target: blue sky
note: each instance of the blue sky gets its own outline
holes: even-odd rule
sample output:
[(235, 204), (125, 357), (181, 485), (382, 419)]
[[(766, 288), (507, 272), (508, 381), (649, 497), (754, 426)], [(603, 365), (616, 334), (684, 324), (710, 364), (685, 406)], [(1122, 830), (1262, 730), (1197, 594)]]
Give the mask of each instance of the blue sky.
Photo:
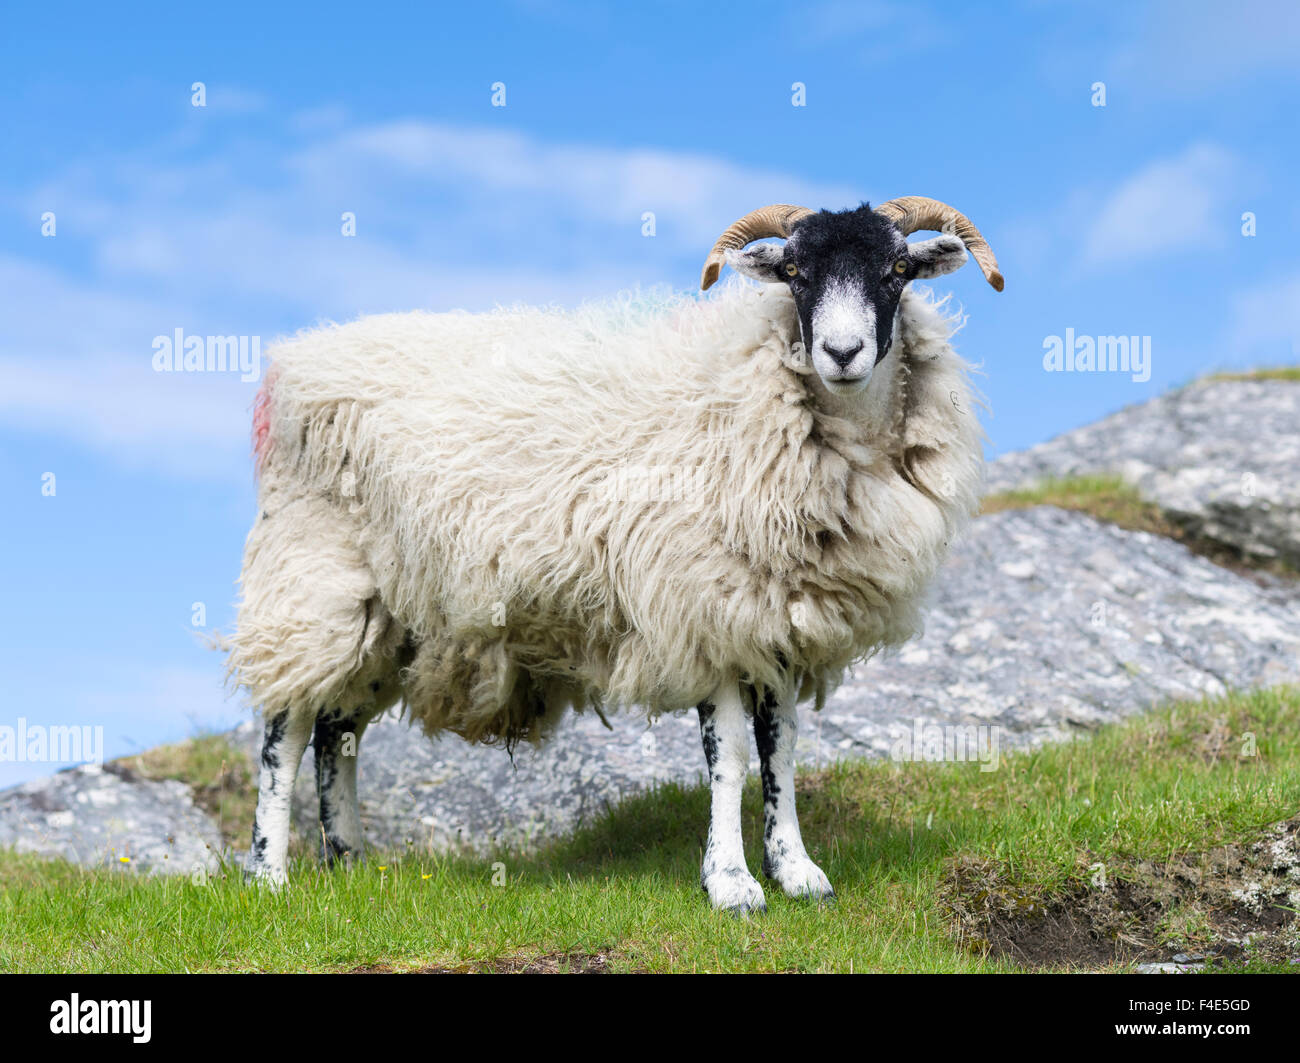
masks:
[[(230, 625), (242, 543), (255, 506), (247, 427), (256, 385), (229, 375), (153, 371), (153, 338), (175, 332), (273, 337), (319, 322), (379, 311), (549, 300), (568, 305), (641, 284), (691, 288), (716, 234), (739, 214), (773, 200), (836, 208), (913, 193), (948, 200), (974, 218), (999, 254), (1008, 288), (995, 295), (972, 265), (939, 283), (970, 314), (958, 348), (984, 369), (991, 454), (1026, 446), (1219, 367), (1300, 362), (1300, 135), (1300, 5), (1288, 2), (1106, 4), (835, 2), (792, 5), (520, 3), (464, 5), (9, 5), (0, 28), (0, 495), (4, 500), (0, 660), (10, 688), (0, 723), (101, 724), (110, 756), (246, 718), (221, 689), (221, 659), (196, 638), (195, 602), (210, 628)], [(1044, 372), (1045, 337), (1076, 334), (1151, 336), (1151, 377)], [(0, 785), (47, 772), (51, 765), (0, 763)], [(356, 236), (341, 235), (342, 212), (356, 214)], [(206, 85), (206, 107), (191, 106), (193, 82)], [(1255, 214), (1256, 236), (1242, 236), (1242, 213)], [(491, 106), (494, 82), (504, 83), (506, 107)], [(643, 212), (655, 213), (655, 236), (642, 236)], [(805, 84), (806, 106), (792, 106), (793, 83)], [(41, 235), (45, 213), (55, 214), (55, 236)]]

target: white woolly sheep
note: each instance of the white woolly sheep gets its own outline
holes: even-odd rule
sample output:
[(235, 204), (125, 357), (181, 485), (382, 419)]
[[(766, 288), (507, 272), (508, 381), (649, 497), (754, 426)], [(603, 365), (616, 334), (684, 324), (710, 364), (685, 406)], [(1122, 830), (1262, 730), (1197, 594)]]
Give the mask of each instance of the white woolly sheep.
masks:
[[(723, 234), (706, 263), (701, 286), (710, 287), (724, 262), (765, 285), (734, 282), (709, 299), (628, 297), (567, 312), (522, 308), (483, 314), (390, 313), (305, 333), (276, 347), (255, 416), (261, 511), (247, 541), (230, 668), (267, 721), (249, 872), (273, 884), (285, 880), (291, 790), (308, 740), (315, 746), (324, 856), (331, 861), (360, 852), (355, 744), (372, 717), (399, 700), (430, 736), (447, 730), (478, 742), (539, 740), (566, 708), (636, 707), (649, 716), (698, 707), (713, 806), (701, 882), (714, 906), (740, 912), (764, 908), (764, 891), (744, 863), (739, 798), (749, 762), (746, 718), (752, 717), (763, 769), (765, 873), (793, 897), (833, 898), (830, 882), (804, 851), (792, 786), (798, 700), (821, 702), (849, 664), (917, 632), (925, 587), (979, 500), (983, 463), (974, 401), (939, 307), (906, 286), (961, 266), (968, 247), (995, 288), (1003, 287), (992, 252), (966, 217), (936, 201), (913, 197), (836, 213), (776, 205), (748, 214)], [(923, 228), (951, 234), (908, 245), (905, 235)]]

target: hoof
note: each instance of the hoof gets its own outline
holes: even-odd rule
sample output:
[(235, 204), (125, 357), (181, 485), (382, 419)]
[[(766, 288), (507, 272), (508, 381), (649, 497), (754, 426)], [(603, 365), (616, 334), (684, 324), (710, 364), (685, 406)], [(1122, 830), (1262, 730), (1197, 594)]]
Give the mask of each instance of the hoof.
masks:
[(705, 877), (702, 883), (713, 908), (740, 917), (745, 917), (752, 913), (761, 913), (766, 911), (765, 897), (761, 886), (748, 870), (742, 867), (720, 869)]
[(765, 874), (780, 885), (787, 896), (799, 900), (813, 901), (821, 905), (833, 905), (837, 899), (834, 891), (827, 877), (817, 865), (806, 858), (795, 860), (786, 860), (773, 868), (765, 868)]

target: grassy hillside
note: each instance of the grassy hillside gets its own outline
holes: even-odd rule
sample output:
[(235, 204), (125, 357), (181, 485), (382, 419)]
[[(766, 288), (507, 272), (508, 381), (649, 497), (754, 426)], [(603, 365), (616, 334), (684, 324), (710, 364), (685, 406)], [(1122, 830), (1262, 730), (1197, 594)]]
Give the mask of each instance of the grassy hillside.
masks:
[[(1124, 969), (1137, 960), (1218, 949), (1229, 963), (1278, 968), (1300, 953), (1286, 861), (1294, 854), (1300, 784), (1300, 690), (1276, 690), (1172, 707), (1073, 743), (1002, 758), (997, 771), (980, 772), (978, 764), (852, 763), (801, 777), (801, 812), (810, 849), (835, 882), (840, 902), (830, 909), (790, 901), (770, 888), (768, 914), (743, 921), (709, 911), (696, 882), (709, 798), (703, 790), (668, 787), (625, 803), (570, 838), (530, 854), (439, 857), (416, 851), (374, 857), (361, 869), (327, 872), (306, 860), (281, 894), (244, 886), (235, 870), (206, 880), (146, 879), (111, 869), (88, 871), (31, 857), (0, 853), (0, 971), (322, 971), (390, 969), (745, 971), (1008, 971), (1026, 967)], [(760, 809), (756, 783), (745, 797), (751, 866), (757, 868)]]

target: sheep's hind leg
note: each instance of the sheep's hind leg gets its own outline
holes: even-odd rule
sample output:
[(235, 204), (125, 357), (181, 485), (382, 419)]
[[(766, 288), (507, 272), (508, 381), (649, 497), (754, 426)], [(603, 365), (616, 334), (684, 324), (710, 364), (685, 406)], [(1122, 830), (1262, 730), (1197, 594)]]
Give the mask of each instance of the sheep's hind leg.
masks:
[(702, 740), (709, 771), (711, 791), (711, 819), (701, 873), (701, 884), (714, 907), (739, 915), (767, 909), (762, 887), (749, 871), (745, 861), (741, 822), (741, 796), (749, 762), (749, 743), (746, 719), (738, 684), (732, 683), (719, 688), (715, 695), (698, 706)]
[(753, 691), (755, 699), (754, 728), (759, 755), (764, 802), (764, 875), (777, 882), (789, 896), (833, 902), (835, 895), (827, 876), (808, 856), (802, 840), (796, 809), (794, 780), (797, 715), (794, 690), (778, 693), (760, 688)]
[[(347, 866), (360, 857), (362, 846), (362, 831), (357, 790), (357, 761), (361, 737), (369, 722), (383, 709), (372, 702), (350, 712), (341, 708), (328, 709), (317, 717), (313, 739), (322, 839), (322, 859), (328, 866), (340, 862)], [(380, 685), (376, 683), (371, 689), (377, 691)]]
[(290, 831), (292, 794), (302, 756), (312, 732), (312, 718), (304, 714), (284, 711), (266, 721), (261, 758), (258, 796), (250, 852), (246, 870), (255, 880), (272, 885), (283, 884), (287, 878), (287, 855)]

